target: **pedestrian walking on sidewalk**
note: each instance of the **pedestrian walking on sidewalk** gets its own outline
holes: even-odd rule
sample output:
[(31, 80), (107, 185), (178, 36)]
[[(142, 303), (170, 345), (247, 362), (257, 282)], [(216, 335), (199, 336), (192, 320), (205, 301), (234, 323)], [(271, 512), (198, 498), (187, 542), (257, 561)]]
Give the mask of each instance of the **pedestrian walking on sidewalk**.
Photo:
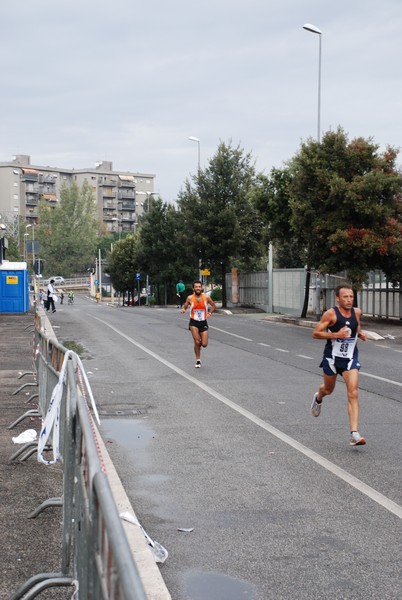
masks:
[(325, 312), (320, 321), (315, 328), (312, 335), (314, 339), (326, 339), (323, 359), (320, 365), (323, 369), (323, 382), (314, 396), (311, 408), (313, 417), (318, 417), (321, 411), (323, 398), (332, 393), (335, 387), (337, 375), (342, 375), (347, 389), (348, 411), (350, 430), (350, 446), (363, 445), (367, 442), (358, 432), (359, 407), (358, 392), (358, 377), (360, 366), (358, 358), (357, 337), (365, 342), (366, 338), (360, 327), (361, 310), (353, 307), (354, 294), (351, 286), (347, 284), (340, 284), (335, 291), (337, 305)]
[(193, 283), (193, 294), (187, 297), (187, 298), (180, 312), (184, 314), (188, 307), (190, 307), (190, 319), (189, 326), (194, 342), (194, 350), (196, 359), (195, 368), (201, 368), (201, 348), (206, 348), (208, 344), (208, 325), (207, 321), (216, 309), (215, 303), (210, 297), (203, 293), (202, 282), (198, 280)]
[(177, 308), (182, 308), (183, 306), (184, 298), (185, 286), (182, 280), (180, 279), (176, 285), (176, 294), (178, 303)]
[(48, 312), (51, 307), (53, 313), (57, 312), (56, 311), (54, 300), (55, 295), (55, 290), (53, 285), (54, 283), (54, 279), (51, 279), (48, 285), (47, 290), (47, 310)]

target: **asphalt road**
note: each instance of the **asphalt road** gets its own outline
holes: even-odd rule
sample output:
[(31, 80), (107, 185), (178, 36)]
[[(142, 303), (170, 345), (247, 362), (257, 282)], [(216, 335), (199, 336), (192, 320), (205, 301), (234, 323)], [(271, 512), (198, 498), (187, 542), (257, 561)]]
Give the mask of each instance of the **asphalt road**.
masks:
[(366, 447), (350, 448), (345, 387), (341, 379), (332, 397), (325, 400), (320, 418), (314, 419), (310, 412), (311, 399), (321, 380), (320, 361), (324, 343), (311, 339), (311, 329), (270, 322), (259, 317), (214, 314), (210, 321), (210, 346), (202, 352), (203, 369), (195, 370), (191, 336), (187, 329), (188, 318), (174, 308), (115, 308), (95, 304), (87, 298), (77, 296), (75, 306), (61, 306), (51, 320), (60, 341), (83, 345), (84, 361), (101, 414), (103, 437), (138, 517), (148, 534), (166, 548), (170, 555), (160, 569), (174, 600), (319, 600), (384, 600), (402, 598), (402, 581), (400, 572), (402, 520), (401, 446), (401, 339), (359, 343), (362, 367), (359, 392), (361, 405), (360, 431), (367, 439)]

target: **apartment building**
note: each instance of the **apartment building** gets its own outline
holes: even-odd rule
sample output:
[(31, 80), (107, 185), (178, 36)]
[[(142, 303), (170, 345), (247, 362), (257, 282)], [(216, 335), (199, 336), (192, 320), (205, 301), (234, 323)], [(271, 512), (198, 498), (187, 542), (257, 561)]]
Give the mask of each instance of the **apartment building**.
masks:
[(154, 174), (114, 171), (112, 162), (106, 161), (96, 163), (94, 169), (63, 169), (55, 167), (31, 165), (30, 155), (17, 155), (9, 162), (0, 162), (0, 211), (14, 215), (17, 220), (33, 224), (37, 222), (39, 201), (44, 200), (55, 207), (60, 197), (60, 191), (63, 185), (70, 185), (75, 181), (80, 187), (86, 180), (92, 188), (97, 205), (99, 217), (103, 222), (107, 231), (119, 233), (134, 231), (140, 216), (148, 210), (150, 198), (154, 195)]

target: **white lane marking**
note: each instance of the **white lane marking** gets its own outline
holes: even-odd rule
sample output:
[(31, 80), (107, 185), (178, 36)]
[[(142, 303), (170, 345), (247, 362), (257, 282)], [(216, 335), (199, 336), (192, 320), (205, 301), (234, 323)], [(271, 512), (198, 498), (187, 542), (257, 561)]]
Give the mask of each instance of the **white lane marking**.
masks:
[(252, 342), (253, 340), (249, 338), (244, 337), (234, 333), (229, 332), (213, 326), (209, 326), (210, 329), (216, 330), (225, 334), (233, 336), (246, 341)]
[(145, 347), (110, 324), (103, 320), (92, 315), (88, 315), (113, 330), (119, 335), (172, 370), (203, 390), (210, 395), (246, 418), (321, 466), (390, 512), (402, 519), (402, 507), (373, 488), (317, 453), (261, 419), (249, 411), (238, 405), (210, 387)]
[(306, 355), (298, 354), (297, 355), (297, 356), (302, 358), (310, 360), (314, 360), (314, 358)]
[(278, 348), (275, 348), (276, 351), (281, 352), (288, 353), (289, 351), (290, 350)]
[(383, 382), (390, 383), (397, 386), (402, 387), (402, 383), (394, 380), (392, 380), (378, 376), (368, 373), (361, 371), (360, 370), (359, 374), (362, 375), (375, 379), (379, 380)]
[(271, 347), (271, 346), (270, 344), (262, 343), (260, 341), (259, 345), (266, 347)]
[(393, 352), (402, 353), (402, 350), (393, 348), (393, 347), (382, 345), (376, 344), (376, 347), (379, 348), (389, 350)]

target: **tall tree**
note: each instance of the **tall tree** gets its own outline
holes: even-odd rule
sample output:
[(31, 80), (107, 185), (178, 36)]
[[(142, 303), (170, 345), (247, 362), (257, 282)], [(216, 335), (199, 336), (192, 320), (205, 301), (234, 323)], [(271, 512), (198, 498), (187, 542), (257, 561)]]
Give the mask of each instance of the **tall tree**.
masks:
[(81, 188), (75, 182), (70, 187), (64, 186), (61, 190), (59, 204), (55, 207), (50, 207), (48, 203), (41, 203), (39, 207), (39, 223), (36, 229), (40, 247), (40, 256), (44, 261), (45, 273), (49, 275), (59, 273), (65, 276), (85, 272), (88, 267), (93, 265), (95, 258), (99, 225), (95, 200), (90, 185), (85, 181)]
[(148, 275), (152, 283), (157, 286), (158, 294), (157, 303), (165, 302), (160, 296), (161, 285), (166, 291), (165, 296), (167, 301), (169, 289), (173, 292), (175, 284), (179, 278), (186, 279), (193, 276), (191, 260), (187, 255), (183, 240), (184, 223), (181, 213), (177, 211), (173, 205), (169, 205), (159, 198), (152, 200), (149, 212), (143, 217), (141, 227), (139, 231), (139, 266), (142, 273)]
[(121, 240), (114, 244), (113, 249), (108, 255), (107, 260), (107, 267), (110, 277), (111, 282), (116, 291), (123, 294), (128, 293), (134, 299), (136, 287), (139, 287), (138, 282), (136, 279), (136, 274), (139, 270), (139, 237), (137, 233), (134, 233)]
[(346, 270), (351, 281), (358, 287), (365, 279), (369, 270), (378, 268), (384, 270), (388, 276), (395, 277), (395, 273), (401, 273), (402, 255), (401, 192), (402, 178), (396, 167), (397, 150), (389, 147), (382, 155), (371, 139), (356, 138), (350, 142), (342, 129), (325, 133), (321, 143), (311, 140), (303, 144), (299, 152), (289, 163), (292, 175), (290, 188), (291, 223), (299, 244), (304, 247), (306, 263), (324, 272), (333, 273)]
[(250, 200), (250, 193), (255, 183), (255, 170), (251, 155), (238, 146), (234, 148), (231, 144), (220, 143), (216, 153), (204, 170), (200, 169), (193, 178), (193, 184), (187, 180), (184, 189), (179, 195), (179, 204), (185, 223), (187, 239), (186, 248), (203, 263), (211, 267), (214, 271), (219, 273), (223, 288), (222, 301), (224, 307), (227, 303), (225, 275), (229, 268), (236, 265), (236, 261), (251, 266), (255, 258), (261, 256), (262, 222), (255, 207)]
[(289, 187), (292, 180), (292, 176), (289, 168), (285, 167), (281, 169), (273, 168), (268, 176), (259, 174), (251, 198), (265, 224), (264, 233), (264, 239), (266, 247), (271, 241), (275, 246), (275, 263), (280, 268), (303, 267), (302, 248), (294, 234), (291, 222), (291, 212)]

